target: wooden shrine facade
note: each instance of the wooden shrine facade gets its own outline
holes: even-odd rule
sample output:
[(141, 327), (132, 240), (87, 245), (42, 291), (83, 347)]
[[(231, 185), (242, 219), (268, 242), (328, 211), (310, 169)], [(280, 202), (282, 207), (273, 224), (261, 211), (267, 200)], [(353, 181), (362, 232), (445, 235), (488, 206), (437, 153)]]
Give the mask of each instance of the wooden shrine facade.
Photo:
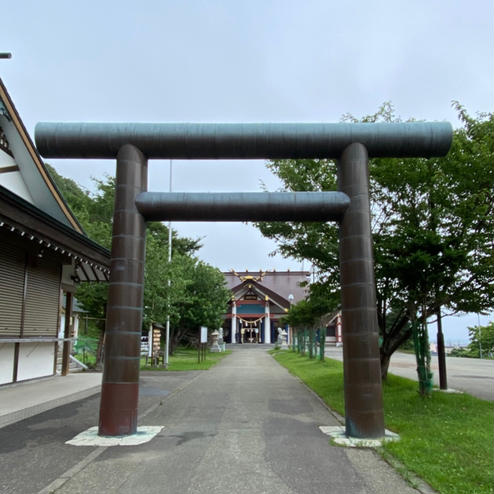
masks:
[(281, 320), (292, 304), (296, 303), (306, 297), (306, 289), (302, 284), (308, 280), (310, 273), (303, 271), (281, 271), (237, 272), (233, 270), (224, 274), (227, 286), (231, 291), (232, 295), (228, 311), (224, 316), (223, 330), (225, 341), (235, 344), (256, 343), (264, 343), (269, 344), (276, 341), (278, 329), (282, 327), (287, 330), (291, 339), (290, 328), (282, 325)]

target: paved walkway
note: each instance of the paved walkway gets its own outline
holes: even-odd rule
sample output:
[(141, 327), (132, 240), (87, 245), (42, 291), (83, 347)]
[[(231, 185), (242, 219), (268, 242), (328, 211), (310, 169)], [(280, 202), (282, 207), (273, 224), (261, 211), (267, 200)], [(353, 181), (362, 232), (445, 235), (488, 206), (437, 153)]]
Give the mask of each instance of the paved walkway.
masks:
[(0, 388), (0, 428), (5, 426), (54, 408), (96, 394), (101, 390), (102, 373), (76, 372), (63, 377), (59, 376), (7, 385)]
[(235, 347), (233, 353), (208, 372), (142, 373), (139, 425), (164, 425), (162, 432), (150, 442), (139, 446), (117, 447), (77, 447), (63, 444), (86, 428), (96, 425), (99, 400), (93, 397), (63, 406), (0, 429), (0, 492), (28, 494), (32, 492), (83, 493), (232, 493), (240, 494), (349, 493), (416, 493), (372, 450), (347, 449), (331, 446), (327, 438), (319, 430), (318, 425), (338, 425), (333, 416), (314, 394), (273, 360), (262, 346), (243, 345)]

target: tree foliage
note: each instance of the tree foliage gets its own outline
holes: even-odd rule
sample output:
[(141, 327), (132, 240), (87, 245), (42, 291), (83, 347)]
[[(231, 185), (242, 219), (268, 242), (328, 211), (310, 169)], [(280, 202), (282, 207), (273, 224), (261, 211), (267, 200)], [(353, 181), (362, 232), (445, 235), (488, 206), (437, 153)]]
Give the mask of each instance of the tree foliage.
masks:
[(328, 291), (326, 283), (315, 283), (309, 286), (310, 292), (308, 297), (291, 306), (287, 315), (283, 317), (283, 323), (289, 324), (292, 327), (299, 329), (309, 329), (313, 328), (318, 329), (321, 325), (320, 321), (322, 317), (338, 309), (340, 302), (336, 292)]
[[(454, 103), (463, 126), (454, 132), (452, 149), (446, 157), (426, 159), (373, 159), (370, 163), (370, 190), (375, 266), (378, 320), (381, 336), (381, 368), (385, 378), (392, 353), (412, 335), (410, 320), (424, 320), (442, 309), (451, 312), (484, 312), (492, 308), (493, 282), (492, 246), (493, 240), (492, 218), (494, 199), (493, 189), (494, 119), (492, 114), (471, 117), (460, 104)], [(321, 280), (332, 295), (339, 291), (338, 235), (337, 226), (325, 223), (258, 223), (258, 227), (264, 235), (275, 240), (281, 254), (309, 260), (318, 268)], [(267, 165), (282, 181), (286, 190), (336, 190), (336, 165), (331, 160), (274, 160)], [(399, 121), (389, 103), (382, 106), (376, 114), (363, 118), (364, 122)], [(357, 121), (354, 117), (346, 115), (345, 120)]]
[[(143, 324), (145, 328), (154, 322), (164, 324), (169, 312), (172, 331), (171, 338), (172, 343), (185, 342), (203, 325), (212, 328), (218, 328), (221, 324), (221, 315), (225, 312), (229, 296), (222, 273), (217, 269), (197, 259), (195, 255), (200, 246), (199, 240), (180, 237), (172, 230), (172, 262), (168, 263), (168, 228), (163, 224), (155, 222), (147, 224), (146, 235), (146, 255)], [(80, 188), (73, 180), (62, 177), (48, 164), (49, 170), (60, 191), (90, 238), (107, 248), (111, 248), (111, 235), (114, 201), (115, 180), (111, 177), (101, 180), (95, 180), (96, 192), (92, 194)], [(83, 307), (91, 316), (104, 320), (108, 289), (107, 283), (84, 283), (78, 286), (76, 296)]]
[(465, 348), (453, 349), (450, 355), (459, 357), (480, 358), (487, 358), (491, 359), (494, 358), (494, 322), (490, 322), (487, 326), (474, 326), (468, 328), (470, 341), (469, 345)]
[(480, 357), (480, 352), (482, 352), (482, 357), (488, 357), (492, 358), (494, 355), (494, 322), (490, 322), (487, 326), (476, 326), (467, 328), (469, 329), (470, 342), (469, 347), (475, 355)]

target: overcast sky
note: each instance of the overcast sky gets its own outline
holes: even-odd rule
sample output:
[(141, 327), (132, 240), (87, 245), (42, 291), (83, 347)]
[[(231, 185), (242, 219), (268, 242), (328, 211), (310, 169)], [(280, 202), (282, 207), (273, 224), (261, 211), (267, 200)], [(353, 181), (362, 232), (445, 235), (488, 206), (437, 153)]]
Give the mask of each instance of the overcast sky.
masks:
[[(177, 0), (131, 1), (87, 0), (83, 2), (6, 0), (1, 13), (0, 50), (13, 52), (12, 60), (0, 60), (0, 73), (31, 136), (38, 121), (249, 122), (337, 122), (347, 111), (358, 117), (375, 112), (384, 101), (391, 101), (402, 118), (458, 122), (450, 101), (459, 100), (470, 112), (493, 111), (493, 0), (384, 0), (380, 1), (282, 0)], [(301, 269), (301, 263), (267, 255), (276, 247), (249, 225), (221, 223), (178, 223), (173, 226), (183, 235), (204, 238), (200, 257), (221, 269)], [(173, 161), (173, 191), (259, 191), (261, 182), (271, 191), (281, 186), (278, 180), (266, 170), (263, 161)], [(115, 163), (108, 161), (49, 160), (59, 172), (91, 190), (91, 178), (114, 173)], [(165, 191), (169, 186), (169, 161), (150, 162), (150, 190)], [(476, 316), (446, 322), (446, 341), (465, 340), (465, 326), (478, 323)]]

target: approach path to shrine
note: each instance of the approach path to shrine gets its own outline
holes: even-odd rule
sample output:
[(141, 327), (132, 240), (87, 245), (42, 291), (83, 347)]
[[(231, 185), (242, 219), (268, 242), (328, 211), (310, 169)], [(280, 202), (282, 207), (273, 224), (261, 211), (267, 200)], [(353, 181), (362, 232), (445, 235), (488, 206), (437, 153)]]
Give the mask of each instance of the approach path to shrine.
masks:
[[(92, 425), (96, 425), (98, 397), (79, 401), (1, 429), (0, 465), (3, 487), (10, 493), (51, 492), (43, 488), (50, 486), (58, 493), (116, 492), (121, 493), (218, 493), (253, 494), (257, 493), (282, 494), (335, 492), (340, 493), (417, 493), (372, 450), (348, 449), (329, 445), (328, 437), (319, 432), (319, 425), (338, 425), (334, 417), (313, 393), (272, 359), (264, 345), (235, 345), (232, 353), (208, 372), (164, 372), (142, 373), (139, 425), (161, 425), (165, 427), (151, 442), (137, 446), (96, 448), (64, 445), (65, 441)], [(24, 482), (15, 477), (21, 465)]]

